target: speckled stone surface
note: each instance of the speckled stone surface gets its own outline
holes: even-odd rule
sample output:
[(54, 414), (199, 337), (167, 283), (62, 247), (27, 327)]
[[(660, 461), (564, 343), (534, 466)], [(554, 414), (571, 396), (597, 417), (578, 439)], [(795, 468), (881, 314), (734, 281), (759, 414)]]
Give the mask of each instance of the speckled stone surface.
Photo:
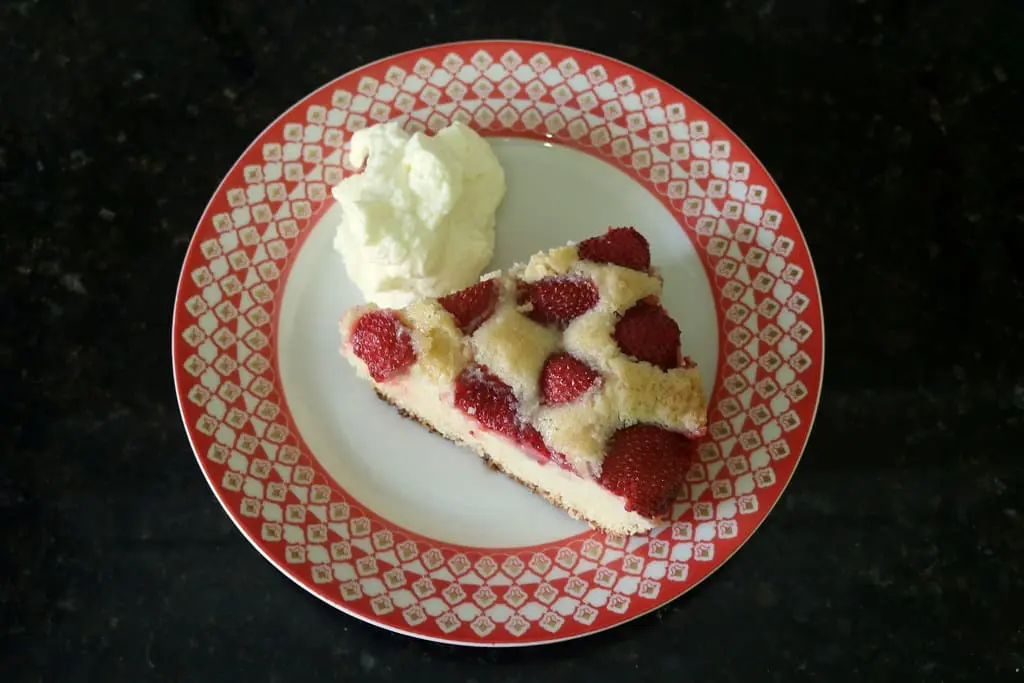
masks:
[[(0, 679), (7, 681), (253, 681), (334, 680), (484, 682), (601, 680), (664, 681), (1024, 681), (1024, 615), (1010, 604), (1024, 596), (1024, 300), (1021, 107), (1023, 4), (1001, 0), (929, 3), (817, 2), (625, 3), (430, 1), (404, 10), (394, 3), (228, 1), (148, 2), (18, 0), (0, 8), (0, 112), (0, 376), (4, 453), (0, 470)], [(252, 138), (292, 102), (331, 78), (370, 60), (429, 43), (493, 36), (559, 41), (623, 58), (676, 84), (716, 113), (754, 149), (784, 190), (806, 233), (820, 276), (827, 323), (827, 368), (819, 418), (803, 462), (782, 502), (747, 546), (703, 586), (653, 615), (590, 639), (525, 651), (474, 651), (417, 642), (357, 622), (312, 599), (263, 561), (222, 512), (196, 466), (178, 417), (170, 371), (169, 324), (177, 274), (195, 222), (223, 173)]]

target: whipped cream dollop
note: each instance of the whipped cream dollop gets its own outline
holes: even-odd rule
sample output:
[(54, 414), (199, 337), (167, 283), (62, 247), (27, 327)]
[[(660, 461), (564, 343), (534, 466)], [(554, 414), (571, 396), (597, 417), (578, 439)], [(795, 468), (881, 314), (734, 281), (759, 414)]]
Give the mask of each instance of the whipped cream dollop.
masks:
[(343, 213), (333, 246), (342, 255), (349, 278), (358, 286), (367, 301), (383, 307), (400, 307), (421, 296), (437, 297), (475, 283), (493, 255), (495, 239), (495, 213), (506, 192), (505, 173), (487, 142), (468, 126), (457, 122), (431, 136), (420, 133), (410, 135), (395, 121), (356, 131), (351, 140), (349, 159), (354, 167), (366, 166), (364, 170), (343, 180), (331, 190)]

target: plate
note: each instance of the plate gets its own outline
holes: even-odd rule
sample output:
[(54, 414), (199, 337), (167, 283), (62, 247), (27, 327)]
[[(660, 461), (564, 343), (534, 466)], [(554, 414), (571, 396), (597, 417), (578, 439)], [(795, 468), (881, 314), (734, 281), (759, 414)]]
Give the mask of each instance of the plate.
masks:
[[(304, 589), (352, 616), (407, 635), (456, 644), (502, 646), (548, 643), (599, 632), (645, 614), (688, 591), (722, 564), (757, 530), (788, 484), (809, 436), (821, 389), (824, 329), (817, 281), (805, 241), (789, 207), (762, 165), (734, 134), (699, 104), (662, 80), (614, 59), (565, 46), (517, 41), (485, 41), (440, 45), (389, 57), (346, 74), (304, 98), (269, 126), (240, 157), (212, 196), (189, 246), (177, 292), (172, 335), (174, 375), (183, 421), (200, 467), (226, 512), (262, 555)], [(347, 143), (354, 130), (396, 118), (411, 130), (432, 131), (461, 120), (486, 135), (507, 172), (508, 192), (499, 213), (495, 268), (504, 268), (536, 251), (601, 233), (610, 225), (634, 225), (647, 236), (665, 279), (664, 305), (683, 327), (683, 347), (701, 366), (709, 399), (709, 428), (667, 524), (648, 534), (624, 538), (596, 533), (489, 468), (473, 455), (430, 434), (379, 402), (338, 355), (337, 320), (346, 308), (362, 300), (330, 244), (340, 216), (329, 189), (354, 170), (347, 164)]]

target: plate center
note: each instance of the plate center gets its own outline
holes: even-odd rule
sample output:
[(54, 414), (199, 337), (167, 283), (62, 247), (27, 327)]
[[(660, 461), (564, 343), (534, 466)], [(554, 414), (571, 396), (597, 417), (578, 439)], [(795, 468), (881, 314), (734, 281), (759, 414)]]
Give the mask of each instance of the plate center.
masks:
[[(335, 206), (317, 223), (298, 254), (285, 287), (278, 330), (280, 380), (296, 428), (325, 470), (359, 503), (396, 524), (438, 541), (482, 547), (512, 547), (552, 542), (585, 531), (587, 527), (487, 466), (474, 454), (433, 435), (384, 404), (340, 356), (337, 322), (344, 310), (363, 301), (358, 289), (348, 281), (341, 257), (330, 247), (341, 213)], [(527, 139), (491, 138), (492, 145), (507, 174), (508, 192), (498, 214), (496, 255), (488, 269), (505, 268), (537, 252), (600, 233), (610, 226), (633, 225), (650, 240), (653, 264), (662, 269), (665, 282), (664, 304), (684, 330), (683, 349), (701, 365), (706, 392), (713, 387), (718, 341), (713, 295), (697, 253), (670, 212), (639, 183), (604, 161), (565, 147)]]

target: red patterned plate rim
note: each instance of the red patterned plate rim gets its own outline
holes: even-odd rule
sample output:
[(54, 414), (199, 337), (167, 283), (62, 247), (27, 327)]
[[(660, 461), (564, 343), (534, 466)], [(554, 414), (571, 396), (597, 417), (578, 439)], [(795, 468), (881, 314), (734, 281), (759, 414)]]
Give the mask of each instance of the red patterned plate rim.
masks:
[[(551, 643), (599, 632), (649, 613), (689, 590), (725, 563), (755, 532), (782, 495), (806, 447), (821, 393), (824, 359), (824, 325), (817, 279), (807, 246), (792, 211), (765, 168), (737, 136), (709, 112), (672, 85), (626, 63), (592, 52), (549, 43), (502, 40), (449, 43), (408, 51), (360, 67), (315, 90), (271, 123), (234, 163), (205, 208), (187, 252), (177, 290), (172, 329), (172, 354), (176, 391), (186, 431), (205, 478), (233, 522), (265, 558), (304, 589), (350, 615), (394, 631), (429, 640), (475, 646), (509, 646)], [(400, 116), (411, 130), (434, 129), (460, 119), (488, 135), (540, 137), (577, 148), (615, 165), (645, 187), (672, 212), (699, 253), (715, 295), (719, 329), (719, 359), (709, 412), (709, 429), (670, 524), (644, 536), (627, 539), (588, 532), (556, 542), (521, 548), (473, 548), (422, 537), (374, 514), (322, 470), (292, 425), (276, 371), (274, 300), (315, 218), (327, 207), (329, 188), (352, 170), (342, 159), (347, 136), (360, 127)]]

